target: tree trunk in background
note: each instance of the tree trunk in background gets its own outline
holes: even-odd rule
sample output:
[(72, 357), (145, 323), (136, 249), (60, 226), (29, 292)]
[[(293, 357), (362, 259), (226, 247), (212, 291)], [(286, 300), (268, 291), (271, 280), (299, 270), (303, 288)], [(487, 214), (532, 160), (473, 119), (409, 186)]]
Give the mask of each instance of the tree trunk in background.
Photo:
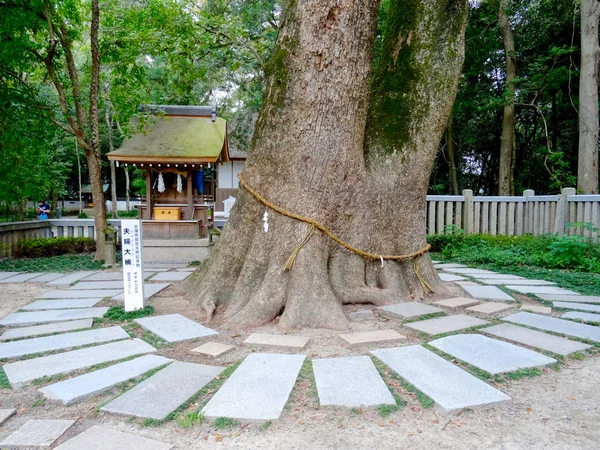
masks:
[(104, 232), (107, 227), (106, 211), (106, 207), (103, 189), (100, 146), (98, 100), (99, 102), (99, 85), (100, 61), (98, 44), (99, 22), (99, 9), (98, 0), (92, 0), (92, 12), (90, 38), (91, 48), (91, 65), (90, 100), (89, 121), (91, 132), (90, 149), (86, 149), (86, 154), (92, 190), (92, 197), (94, 205), (94, 212), (96, 236), (96, 248), (95, 260), (104, 260)]
[(452, 113), (451, 113), (448, 120), (446, 131), (446, 137), (448, 153), (449, 165), (449, 173), (452, 185), (453, 195), (460, 195), (457, 178), (457, 171), (455, 159), (455, 151), (453, 138)]
[[(114, 161), (109, 161), (110, 166), (111, 188), (111, 215), (113, 219), (118, 218), (117, 198), (116, 181), (116, 170)], [(113, 124), (109, 114), (108, 101), (105, 110), (105, 120), (107, 128), (108, 134), (109, 152), (114, 151), (113, 132)]]
[(581, 0), (581, 57), (579, 99), (579, 141), (578, 158), (577, 189), (584, 194), (598, 194), (598, 131), (599, 123), (598, 100), (598, 65), (600, 61), (600, 51), (598, 39), (598, 24), (600, 16), (600, 2), (596, 0)]
[[(288, 211), (316, 220), (344, 241), (357, 248), (378, 255), (403, 255), (425, 248), (425, 198), (432, 165), (455, 96), (464, 52), (464, 32), (467, 10), (467, 0), (418, 1), (391, 0), (380, 62), (373, 75), (373, 86), (369, 87), (379, 4), (377, 0), (358, 2), (350, 0), (307, 0), (302, 2), (290, 1), (284, 7), (278, 39), (266, 71), (268, 81), (264, 101), (243, 176), (260, 195)], [(440, 297), (450, 295), (453, 288), (440, 281), (427, 254), (413, 261), (401, 262), (367, 260), (341, 247), (317, 230), (298, 252), (294, 267), (287, 272), (281, 269), (312, 227), (306, 223), (282, 215), (260, 204), (246, 189), (241, 188), (230, 218), (210, 256), (187, 283), (193, 300), (211, 319), (217, 307), (224, 312), (225, 327), (238, 329), (263, 325), (279, 317), (279, 328), (286, 330), (302, 327), (343, 329), (348, 327), (342, 304), (367, 303), (378, 305), (424, 298), (428, 284)], [(262, 220), (267, 212), (268, 232)]]
[(129, 212), (130, 210), (130, 180), (128, 168), (127, 166), (124, 166), (125, 180), (126, 184), (125, 188), (126, 196), (126, 211)]
[(515, 147), (515, 119), (514, 112), (515, 90), (514, 81), (517, 74), (517, 66), (514, 37), (514, 32), (511, 27), (507, 11), (510, 0), (500, 0), (499, 15), (499, 22), (503, 38), (506, 62), (506, 85), (504, 98), (505, 102), (502, 126), (502, 133), (500, 151), (498, 189), (499, 195), (511, 195), (514, 174), (512, 173), (513, 161), (513, 154)]

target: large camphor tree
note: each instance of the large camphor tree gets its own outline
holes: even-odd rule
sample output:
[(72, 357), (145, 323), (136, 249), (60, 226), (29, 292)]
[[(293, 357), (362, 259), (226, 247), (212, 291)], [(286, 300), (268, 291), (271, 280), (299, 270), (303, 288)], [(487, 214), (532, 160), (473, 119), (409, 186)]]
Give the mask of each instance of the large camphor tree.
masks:
[[(242, 178), (248, 187), (241, 189), (228, 223), (210, 256), (188, 282), (189, 294), (210, 320), (218, 309), (224, 311), (224, 327), (243, 328), (258, 326), (279, 318), (279, 328), (286, 330), (303, 327), (343, 329), (347, 326), (342, 304), (367, 303), (379, 305), (422, 298), (433, 292), (439, 296), (450, 295), (449, 288), (440, 281), (427, 253), (400, 261), (385, 258), (389, 255), (406, 255), (426, 248), (425, 210), (428, 182), (434, 158), (454, 100), (463, 59), (467, 0), (390, 0), (385, 16), (384, 33), (376, 47), (380, 2), (376, 0), (289, 0), (283, 8), (278, 38), (266, 70), (267, 90)], [(265, 199), (276, 208), (316, 222), (349, 245), (375, 256), (364, 257), (343, 247), (308, 222), (284, 215), (265, 205)]]

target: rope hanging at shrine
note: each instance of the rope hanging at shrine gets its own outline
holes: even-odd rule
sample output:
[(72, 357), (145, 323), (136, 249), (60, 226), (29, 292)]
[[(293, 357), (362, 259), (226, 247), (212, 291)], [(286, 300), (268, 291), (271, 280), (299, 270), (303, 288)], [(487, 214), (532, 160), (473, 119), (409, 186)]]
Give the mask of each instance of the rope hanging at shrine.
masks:
[(419, 273), (417, 263), (417, 258), (430, 250), (431, 246), (428, 244), (421, 249), (411, 253), (403, 255), (378, 255), (358, 249), (349, 244), (336, 236), (320, 223), (314, 220), (298, 214), (296, 214), (276, 205), (265, 198), (250, 186), (241, 173), (238, 174), (240, 185), (258, 201), (265, 206), (283, 215), (309, 224), (311, 227), (302, 241), (295, 249), (290, 257), (283, 266), (283, 270), (287, 271), (293, 268), (296, 258), (300, 250), (310, 239), (314, 233), (315, 229), (320, 231), (338, 244), (350, 251), (368, 260), (381, 260), (383, 264), (383, 260), (400, 261), (414, 259), (414, 263), (413, 267), (416, 275), (425, 291), (429, 291), (434, 292), (427, 282), (423, 280)]

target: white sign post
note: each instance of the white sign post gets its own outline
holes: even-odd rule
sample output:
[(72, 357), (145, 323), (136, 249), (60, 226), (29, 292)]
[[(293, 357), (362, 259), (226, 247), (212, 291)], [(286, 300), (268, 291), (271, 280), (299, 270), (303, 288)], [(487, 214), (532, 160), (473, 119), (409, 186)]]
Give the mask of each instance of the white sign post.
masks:
[(121, 220), (121, 237), (124, 287), (124, 307), (126, 312), (142, 309), (145, 307), (144, 285), (143, 272), (142, 237), (142, 225), (141, 220)]

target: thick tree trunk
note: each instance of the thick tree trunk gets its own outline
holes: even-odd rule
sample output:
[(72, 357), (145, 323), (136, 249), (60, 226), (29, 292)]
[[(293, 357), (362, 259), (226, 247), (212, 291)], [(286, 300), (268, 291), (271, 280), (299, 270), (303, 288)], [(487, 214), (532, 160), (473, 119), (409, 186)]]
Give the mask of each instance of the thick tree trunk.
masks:
[(577, 185), (578, 190), (585, 194), (598, 194), (598, 136), (599, 121), (598, 100), (598, 65), (600, 61), (600, 51), (598, 37), (598, 27), (600, 15), (600, 2), (596, 0), (581, 0), (581, 59), (579, 97), (579, 139)]
[(449, 117), (446, 132), (446, 137), (448, 153), (449, 165), (449, 172), (450, 178), (452, 185), (452, 191), (455, 196), (460, 194), (457, 177), (457, 172), (455, 156), (455, 150), (453, 136), (453, 127), (452, 112)]
[[(355, 2), (351, 0), (291, 0), (284, 7), (278, 40), (266, 70), (268, 85), (243, 177), (261, 196), (287, 211), (315, 220), (348, 244), (376, 255), (403, 255), (425, 248), (425, 197), (433, 160), (453, 102), (463, 56), (466, 0), (391, 1), (381, 62), (374, 75), (370, 94), (369, 85), (379, 1)], [(427, 255), (405, 262), (368, 260), (342, 247), (317, 230), (298, 252), (294, 267), (289, 272), (282, 268), (312, 227), (307, 223), (281, 215), (258, 201), (248, 190), (242, 188), (227, 225), (209, 258), (188, 282), (194, 301), (211, 318), (218, 307), (224, 310), (226, 327), (243, 328), (261, 325), (279, 317), (280, 329), (305, 327), (345, 329), (348, 322), (340, 306), (353, 303), (383, 304), (424, 298), (429, 285), (438, 295), (449, 295), (448, 287), (440, 281)]]
[(504, 98), (505, 102), (502, 126), (502, 133), (500, 150), (499, 173), (498, 190), (500, 195), (511, 195), (513, 183), (513, 155), (515, 148), (515, 116), (514, 112), (515, 90), (514, 80), (517, 74), (517, 65), (515, 47), (514, 32), (511, 27), (507, 11), (510, 0), (501, 0), (499, 10), (499, 19), (500, 27), (503, 38), (506, 63), (506, 79), (505, 94)]

